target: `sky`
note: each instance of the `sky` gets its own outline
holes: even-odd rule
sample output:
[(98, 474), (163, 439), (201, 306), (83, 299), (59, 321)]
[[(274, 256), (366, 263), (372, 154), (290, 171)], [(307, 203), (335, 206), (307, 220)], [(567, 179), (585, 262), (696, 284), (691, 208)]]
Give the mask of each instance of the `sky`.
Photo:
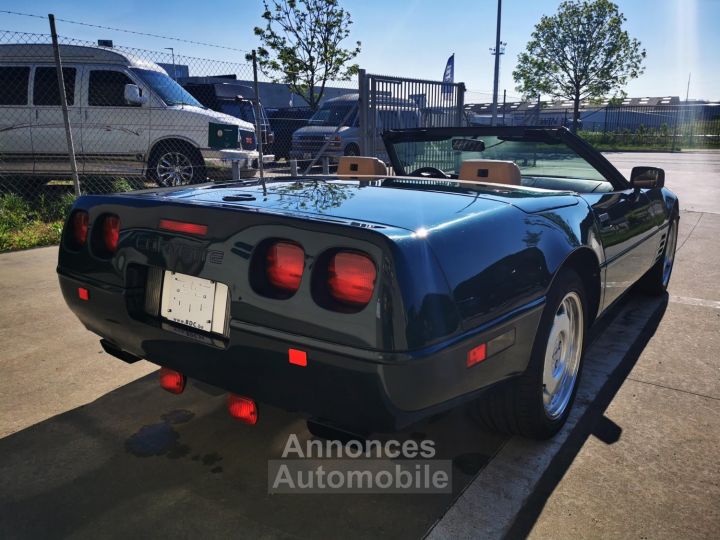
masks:
[[(340, 0), (341, 5), (349, 11), (353, 20), (350, 41), (362, 41), (362, 51), (356, 62), (370, 73), (440, 80), (449, 54), (455, 53), (455, 82), (465, 82), (468, 92), (466, 102), (490, 101), (493, 83), (493, 57), (488, 49), (494, 46), (497, 0)], [(720, 0), (615, 0), (627, 19), (626, 28), (632, 37), (639, 39), (646, 50), (645, 73), (625, 87), (630, 97), (679, 95), (684, 100), (690, 76), (689, 98), (720, 100)], [(42, 15), (53, 13), (58, 18), (187, 39), (247, 50), (259, 46), (252, 28), (261, 24), (262, 0), (123, 0), (119, 2), (100, 0), (2, 0), (0, 9)], [(509, 102), (518, 95), (511, 75), (518, 55), (525, 47), (534, 26), (543, 14), (550, 15), (556, 11), (560, 0), (503, 0), (501, 40), (508, 43), (501, 60), (500, 91), (507, 90)], [(58, 22), (58, 34), (84, 40), (113, 39), (116, 44), (156, 50), (172, 46), (178, 54), (238, 62), (243, 62), (244, 53)], [(0, 13), (0, 30), (48, 33), (47, 20)]]

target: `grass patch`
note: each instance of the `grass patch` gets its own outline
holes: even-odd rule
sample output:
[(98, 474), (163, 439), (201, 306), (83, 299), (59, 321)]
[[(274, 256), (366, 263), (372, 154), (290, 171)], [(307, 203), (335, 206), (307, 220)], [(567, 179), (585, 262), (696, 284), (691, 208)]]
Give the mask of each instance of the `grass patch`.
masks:
[(64, 222), (74, 202), (74, 195), (68, 192), (58, 196), (43, 194), (32, 200), (28, 200), (15, 193), (7, 193), (0, 196), (0, 252), (4, 252), (58, 244)]
[(30, 222), (20, 229), (8, 231), (0, 232), (0, 253), (5, 252), (21, 250), (45, 246), (56, 245), (59, 243), (64, 222), (65, 221), (60, 220), (48, 223), (38, 221)]

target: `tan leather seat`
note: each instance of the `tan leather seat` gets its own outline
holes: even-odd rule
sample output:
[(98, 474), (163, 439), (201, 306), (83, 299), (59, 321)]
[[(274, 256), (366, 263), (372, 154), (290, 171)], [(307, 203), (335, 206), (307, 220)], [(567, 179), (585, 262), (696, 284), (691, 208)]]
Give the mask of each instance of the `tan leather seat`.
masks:
[(382, 160), (372, 157), (348, 156), (343, 156), (339, 158), (337, 170), (337, 175), (356, 176), (388, 176), (388, 169)]
[(510, 161), (490, 160), (469, 160), (462, 162), (458, 178), (460, 180), (465, 180), (492, 183), (514, 185), (521, 185), (521, 175), (519, 167), (514, 163)]

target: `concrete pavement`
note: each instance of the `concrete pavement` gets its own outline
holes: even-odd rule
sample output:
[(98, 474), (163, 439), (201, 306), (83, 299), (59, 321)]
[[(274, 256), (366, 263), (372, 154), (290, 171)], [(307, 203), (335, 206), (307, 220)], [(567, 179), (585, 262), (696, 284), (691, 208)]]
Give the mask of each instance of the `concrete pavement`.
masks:
[[(720, 443), (720, 373), (717, 353), (720, 333), (719, 214), (683, 211), (677, 264), (668, 299), (653, 299), (634, 294), (610, 314), (595, 332), (573, 420), (562, 438), (541, 444), (480, 431), (467, 407), (400, 433), (400, 439), (425, 436), (438, 441), (439, 457), (453, 460), (454, 493), (446, 496), (355, 495), (340, 497), (267, 494), (266, 461), (277, 457), (289, 433), (310, 437), (299, 416), (265, 407), (261, 423), (253, 428), (239, 425), (227, 416), (222, 396), (210, 396), (191, 386), (181, 397), (159, 391), (152, 365), (142, 362), (128, 366), (100, 352), (96, 337), (86, 331), (63, 304), (54, 273), (56, 248), (0, 255), (0, 434), (0, 538), (57, 537), (243, 536), (272, 538), (357, 537), (417, 538), (432, 528), (432, 537), (627, 537), (714, 537), (720, 528), (717, 448)], [(680, 154), (668, 166), (668, 186), (681, 194), (683, 208), (706, 209), (720, 192), (720, 157), (695, 158)], [(622, 168), (658, 162), (657, 155), (622, 154), (610, 157)]]

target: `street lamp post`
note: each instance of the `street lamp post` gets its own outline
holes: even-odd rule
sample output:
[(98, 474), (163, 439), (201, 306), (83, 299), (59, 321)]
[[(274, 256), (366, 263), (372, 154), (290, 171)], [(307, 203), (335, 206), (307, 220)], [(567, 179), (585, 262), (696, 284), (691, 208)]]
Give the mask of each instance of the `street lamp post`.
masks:
[(500, 55), (504, 53), (504, 48), (506, 44), (500, 41), (501, 33), (501, 16), (502, 0), (498, 0), (496, 35), (495, 47), (490, 52), (495, 56), (494, 69), (493, 101), (492, 108), (492, 118), (491, 122), (493, 126), (496, 125), (497, 119), (498, 97), (499, 75)]

